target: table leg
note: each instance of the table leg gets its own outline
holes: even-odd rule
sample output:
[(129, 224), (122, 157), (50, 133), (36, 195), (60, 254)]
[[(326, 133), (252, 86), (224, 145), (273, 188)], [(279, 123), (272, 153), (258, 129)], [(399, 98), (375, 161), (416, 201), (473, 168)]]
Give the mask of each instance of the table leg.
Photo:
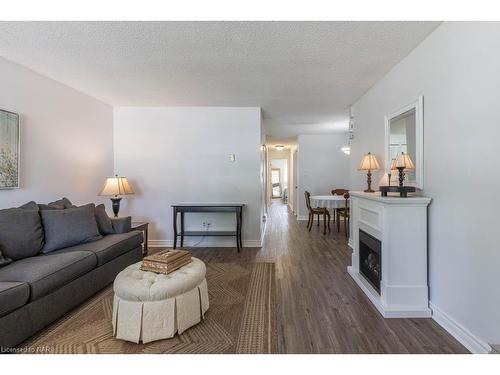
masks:
[(148, 253), (148, 225), (146, 225), (144, 232), (144, 238), (145, 236), (144, 243), (143, 252), (143, 256), (146, 256)]
[(243, 246), (242, 241), (242, 227), (243, 221), (242, 212), (242, 208), (239, 208), (240, 223), (239, 234), (240, 244), (240, 248), (244, 247)]
[(173, 212), (173, 221), (174, 239), (173, 248), (176, 249), (177, 241), (177, 208), (174, 207)]
[(181, 226), (180, 243), (180, 247), (183, 248), (184, 240), (184, 212), (182, 212), (180, 213), (181, 219)]
[(326, 224), (327, 216), (325, 211), (323, 214), (323, 221), (324, 231), (324, 235), (326, 235), (326, 228), (327, 222)]
[(240, 250), (240, 241), (239, 237), (240, 229), (240, 218), (238, 210), (235, 211), (236, 217), (236, 235), (237, 249), (238, 254)]

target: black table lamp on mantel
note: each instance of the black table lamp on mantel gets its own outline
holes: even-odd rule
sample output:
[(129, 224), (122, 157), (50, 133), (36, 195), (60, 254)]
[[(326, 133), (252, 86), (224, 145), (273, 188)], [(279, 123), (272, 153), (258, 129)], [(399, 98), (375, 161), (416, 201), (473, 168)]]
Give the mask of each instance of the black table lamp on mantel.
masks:
[(415, 169), (415, 167), (411, 159), (409, 154), (404, 154), (406, 153), (402, 152), (396, 158), (392, 160), (391, 166), (391, 170), (398, 170), (399, 178), (399, 186), (402, 187), (405, 179), (405, 170), (414, 169)]
[(119, 177), (117, 174), (113, 177), (107, 178), (103, 188), (99, 195), (102, 196), (111, 196), (112, 206), (113, 212), (115, 217), (117, 217), (119, 212), (120, 207), (121, 195), (130, 195), (134, 194), (134, 192), (126, 177)]

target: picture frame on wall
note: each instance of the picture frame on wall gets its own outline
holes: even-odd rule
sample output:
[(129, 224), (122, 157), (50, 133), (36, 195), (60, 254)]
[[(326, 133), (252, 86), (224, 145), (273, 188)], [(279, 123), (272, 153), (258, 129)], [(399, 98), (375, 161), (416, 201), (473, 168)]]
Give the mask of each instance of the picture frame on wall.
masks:
[(0, 189), (14, 189), (20, 187), (20, 114), (0, 109)]

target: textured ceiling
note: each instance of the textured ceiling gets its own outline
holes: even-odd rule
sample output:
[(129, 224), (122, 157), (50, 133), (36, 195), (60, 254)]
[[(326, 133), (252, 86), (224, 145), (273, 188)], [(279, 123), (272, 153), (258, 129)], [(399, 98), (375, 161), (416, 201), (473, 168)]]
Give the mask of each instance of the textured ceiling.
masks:
[(261, 106), (269, 134), (289, 137), (298, 131), (325, 132), (344, 130), (347, 123), (347, 108), (440, 24), (435, 22), (0, 22), (0, 55), (112, 105), (153, 106)]

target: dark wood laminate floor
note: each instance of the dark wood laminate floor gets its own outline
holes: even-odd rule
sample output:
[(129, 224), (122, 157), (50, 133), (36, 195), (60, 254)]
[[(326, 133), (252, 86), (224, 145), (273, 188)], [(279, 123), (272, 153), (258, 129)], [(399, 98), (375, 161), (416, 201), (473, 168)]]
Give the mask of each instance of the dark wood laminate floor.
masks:
[(277, 292), (277, 313), (279, 348), (280, 353), (467, 353), (466, 349), (436, 323), (431, 319), (384, 319), (372, 305), (348, 274), (346, 268), (350, 263), (351, 250), (341, 229), (340, 235), (335, 230), (325, 236), (320, 228), (315, 226), (310, 233), (306, 230), (306, 222), (298, 222), (283, 203), (274, 202), (270, 208), (263, 248), (244, 248), (239, 254), (233, 248), (192, 248), (193, 255), (207, 262), (276, 262)]

